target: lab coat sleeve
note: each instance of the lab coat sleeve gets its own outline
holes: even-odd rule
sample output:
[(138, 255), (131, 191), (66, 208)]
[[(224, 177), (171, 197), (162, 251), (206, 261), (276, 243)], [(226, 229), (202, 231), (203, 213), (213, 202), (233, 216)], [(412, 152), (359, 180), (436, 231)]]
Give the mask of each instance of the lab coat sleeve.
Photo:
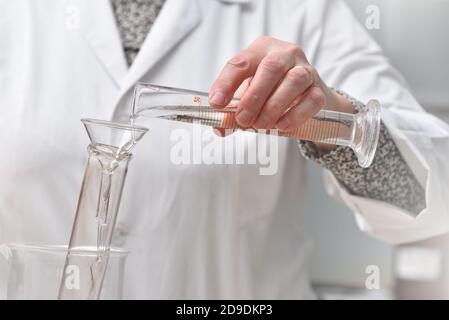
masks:
[(449, 165), (447, 161), (449, 154), (449, 126), (439, 119), (424, 111), (408, 90), (403, 78), (388, 62), (377, 43), (373, 40), (363, 26), (358, 23), (345, 3), (339, 0), (314, 0), (308, 2), (306, 15), (307, 21), (302, 31), (303, 47), (309, 59), (329, 86), (339, 89), (364, 102), (374, 98), (382, 103), (382, 120), (406, 162), (418, 180), (425, 189), (426, 204), (424, 209), (416, 215), (382, 201), (362, 197), (352, 194), (329, 172), (325, 172), (326, 187), (329, 193), (342, 201), (355, 213), (356, 221), (361, 229), (375, 237), (394, 244), (415, 241), (447, 232), (449, 228), (449, 218), (448, 201), (444, 198), (449, 196)]
[[(359, 165), (358, 160), (354, 152), (348, 147), (339, 146), (333, 150), (328, 152), (324, 152), (317, 148), (314, 143), (298, 140), (298, 146), (303, 156), (314, 161), (331, 172), (345, 188), (355, 195), (383, 201), (403, 209), (412, 214), (416, 215), (422, 211), (426, 204), (425, 197), (425, 189), (418, 181), (408, 165), (403, 158), (395, 143), (384, 124), (381, 122), (376, 154), (369, 168), (363, 168)], [(342, 92), (338, 92), (349, 100), (357, 111), (364, 109), (365, 105)]]

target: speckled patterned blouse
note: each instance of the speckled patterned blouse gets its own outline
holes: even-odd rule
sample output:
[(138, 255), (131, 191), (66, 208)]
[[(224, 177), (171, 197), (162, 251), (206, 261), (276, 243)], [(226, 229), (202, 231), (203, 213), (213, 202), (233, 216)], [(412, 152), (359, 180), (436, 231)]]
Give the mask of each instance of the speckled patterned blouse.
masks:
[(147, 35), (158, 15), (165, 1), (166, 0), (111, 0), (111, 2), (120, 34), (128, 65), (131, 65), (142, 45)]
[[(350, 193), (361, 196), (386, 202), (401, 208), (413, 214), (418, 214), (425, 206), (425, 194), (424, 189), (419, 183), (398, 150), (386, 127), (382, 124), (377, 153), (371, 166), (365, 169), (359, 166), (355, 155), (348, 147), (338, 147), (334, 150), (323, 154), (317, 149), (313, 143), (302, 141), (298, 143), (301, 153), (307, 158), (315, 161), (331, 172)], [(121, 37), (126, 57), (129, 65), (132, 63), (159, 13), (165, 1), (161, 0), (111, 0), (112, 5)], [(357, 101), (344, 93), (339, 92), (350, 100), (357, 111), (365, 107), (362, 103)]]

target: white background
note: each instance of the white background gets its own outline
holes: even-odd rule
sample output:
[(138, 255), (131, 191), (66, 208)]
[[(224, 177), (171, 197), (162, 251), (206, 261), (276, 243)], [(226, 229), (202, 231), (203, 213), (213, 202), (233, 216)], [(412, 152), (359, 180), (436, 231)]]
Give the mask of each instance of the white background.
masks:
[[(394, 66), (405, 76), (414, 94), (426, 109), (446, 116), (449, 109), (449, 1), (445, 0), (346, 0), (359, 20), (364, 24), (366, 17), (365, 9), (369, 5), (377, 5), (380, 9), (380, 29), (368, 31), (381, 45)], [(311, 268), (313, 282), (324, 285), (333, 285), (363, 288), (366, 276), (364, 272), (367, 265), (374, 264), (379, 266), (381, 271), (381, 281), (384, 287), (391, 286), (393, 281), (392, 270), (392, 247), (368, 237), (357, 229), (353, 216), (347, 209), (324, 194), (321, 171), (315, 164), (308, 164), (309, 175), (310, 217), (315, 245), (314, 246)]]

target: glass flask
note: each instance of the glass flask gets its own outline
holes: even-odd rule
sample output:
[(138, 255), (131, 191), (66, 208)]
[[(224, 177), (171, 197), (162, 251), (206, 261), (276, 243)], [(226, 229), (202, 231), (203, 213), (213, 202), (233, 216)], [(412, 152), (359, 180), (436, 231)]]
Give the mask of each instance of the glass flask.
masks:
[[(27, 244), (6, 244), (0, 246), (0, 299), (6, 298), (12, 300), (49, 300), (56, 299), (61, 280), (64, 265), (67, 253), (67, 246), (46, 246)], [(121, 299), (123, 290), (123, 280), (126, 261), (128, 251), (114, 248), (110, 250), (108, 269), (105, 277), (101, 294), (101, 299)], [(79, 260), (88, 262), (97, 255), (96, 251), (96, 247), (87, 247), (74, 250), (71, 252), (77, 255)], [(71, 276), (68, 280), (74, 291), (81, 289), (80, 275), (76, 269), (71, 269)]]
[[(58, 294), (58, 299), (99, 299), (103, 281), (108, 264), (111, 241), (128, 167), (129, 162), (132, 157), (130, 151), (149, 129), (129, 125), (90, 119), (81, 119), (91, 141), (88, 147), (88, 158), (80, 193), (63, 272)], [(73, 270), (78, 270), (80, 275), (80, 289), (74, 291), (69, 281)], [(94, 254), (84, 255), (84, 250), (86, 248), (95, 248)]]

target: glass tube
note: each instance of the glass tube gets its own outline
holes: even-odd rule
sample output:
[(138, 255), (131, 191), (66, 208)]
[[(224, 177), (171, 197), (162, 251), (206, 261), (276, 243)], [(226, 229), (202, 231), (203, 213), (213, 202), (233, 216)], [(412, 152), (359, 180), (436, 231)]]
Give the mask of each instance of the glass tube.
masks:
[[(58, 299), (99, 299), (109, 258), (111, 241), (129, 163), (132, 157), (130, 152), (133, 147), (143, 136), (148, 129), (105, 121), (89, 119), (82, 119), (91, 142), (88, 148), (88, 159), (82, 184), (63, 273), (58, 295)], [(78, 270), (80, 277), (80, 289), (74, 290), (69, 285), (70, 270)], [(86, 247), (96, 247), (95, 254), (88, 257), (78, 254), (79, 250)]]
[(234, 98), (225, 109), (213, 109), (208, 105), (208, 93), (181, 89), (157, 86), (140, 82), (135, 88), (133, 103), (132, 119), (135, 123), (141, 117), (149, 117), (184, 122), (190, 122), (223, 129), (235, 129), (256, 131), (262, 133), (275, 134), (289, 138), (350, 147), (355, 153), (361, 167), (368, 167), (373, 160), (377, 146), (380, 127), (380, 103), (376, 100), (370, 100), (365, 108), (356, 114), (345, 113), (326, 110), (321, 110), (301, 126), (293, 130), (288, 131), (270, 130), (263, 130), (251, 128), (240, 128), (235, 120), (235, 114), (239, 100)]

